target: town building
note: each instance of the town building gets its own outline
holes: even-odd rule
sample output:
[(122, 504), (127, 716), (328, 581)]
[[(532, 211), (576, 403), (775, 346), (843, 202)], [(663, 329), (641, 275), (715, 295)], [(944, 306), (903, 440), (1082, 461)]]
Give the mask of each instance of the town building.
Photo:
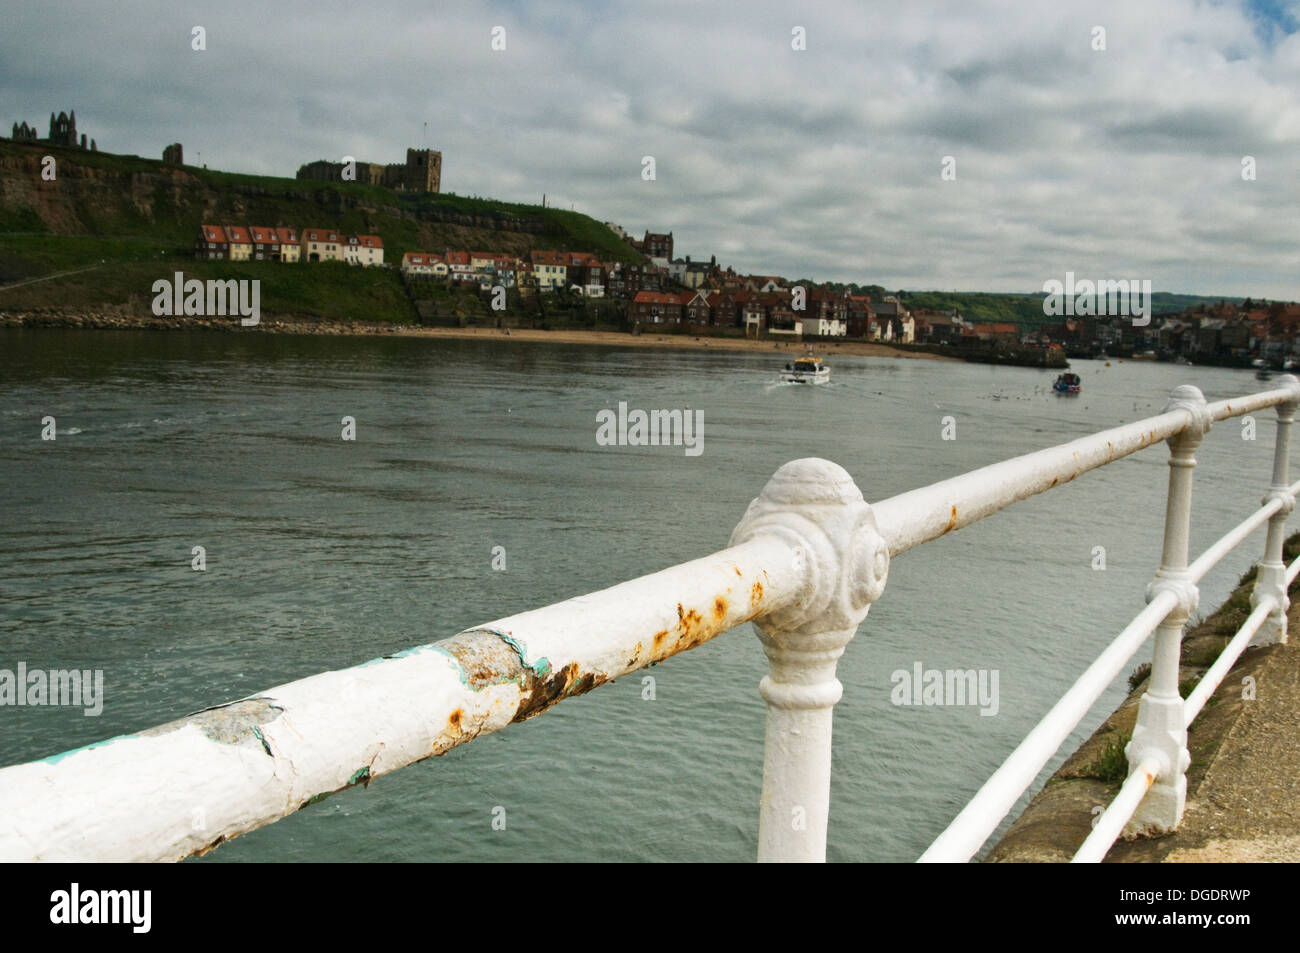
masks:
[(342, 246), (345, 239), (337, 231), (330, 229), (307, 228), (303, 231), (301, 239), (301, 257), (310, 262), (316, 262), (336, 260), (343, 260), (343, 253)]
[(375, 235), (350, 235), (340, 243), (344, 262), (364, 266), (379, 266), (383, 264), (384, 254), (382, 239)]
[(470, 252), (471, 264), (482, 290), (488, 290), (496, 286), (500, 286), (509, 289), (517, 287), (517, 260), (509, 255), (497, 253)]
[(745, 279), (743, 286), (746, 290), (767, 293), (785, 290), (786, 286), (781, 278), (773, 276), (752, 275)]
[(522, 260), (517, 260), (515, 273), (516, 277), (516, 284), (522, 293), (532, 295), (536, 290), (536, 285), (532, 266), (530, 262)]
[(277, 227), (275, 231), (280, 244), (280, 261), (286, 263), (297, 263), (300, 259), (300, 244), (296, 230), (290, 227)]
[(564, 254), (566, 269), (566, 279), (569, 287), (578, 289), (585, 297), (604, 297), (606, 281), (606, 266), (591, 253), (570, 252)]
[(666, 233), (652, 233), (647, 230), (640, 244), (640, 250), (648, 258), (661, 258), (671, 262), (673, 255), (673, 237), (672, 232)]
[(269, 260), (280, 261), (280, 239), (275, 229), (255, 226), (250, 226), (248, 229), (252, 243), (252, 260), (258, 261)]
[(567, 267), (563, 252), (534, 250), (530, 252), (530, 260), (536, 285), (539, 291), (547, 292), (558, 288), (562, 289), (566, 287)]
[(708, 300), (711, 312), (711, 323), (718, 327), (738, 327), (743, 324), (741, 307), (734, 294), (721, 292), (713, 292), (708, 295)]
[(643, 291), (636, 294), (629, 306), (629, 316), (636, 324), (661, 324), (676, 325), (681, 323), (681, 301), (677, 295), (661, 292)]
[(224, 229), (229, 242), (229, 261), (247, 261), (251, 259), (253, 250), (253, 244), (248, 228), (236, 225), (224, 225)]
[(682, 284), (691, 289), (699, 289), (707, 286), (713, 266), (704, 262), (692, 262), (689, 256), (685, 260), (685, 270), (681, 280)]
[(204, 224), (200, 226), (198, 239), (195, 244), (195, 255), (196, 259), (221, 260), (229, 259), (229, 241), (222, 226)]
[(200, 260), (273, 261), (293, 263), (299, 260), (298, 238), (295, 229), (284, 227), (271, 228), (256, 226), (250, 227), (226, 225), (225, 226), (206, 224), (201, 225), (194, 245), (195, 257)]
[(766, 318), (766, 332), (768, 336), (783, 337), (802, 337), (805, 325), (802, 317), (789, 307), (788, 303), (782, 302), (769, 305)]
[(850, 338), (866, 338), (874, 314), (871, 305), (871, 300), (869, 296), (849, 295), (846, 302), (846, 336)]
[(441, 256), (432, 253), (422, 252), (408, 252), (404, 254), (400, 269), (403, 274), (408, 276), (426, 278), (446, 278), (448, 274), (448, 266)]
[(470, 253), (463, 251), (456, 251), (448, 249), (444, 255), (450, 279), (454, 282), (473, 281), (477, 277), (472, 265)]
[(712, 325), (712, 309), (708, 297), (703, 291), (697, 290), (684, 291), (678, 295), (682, 308), (682, 319), (684, 323), (698, 327), (708, 327)]

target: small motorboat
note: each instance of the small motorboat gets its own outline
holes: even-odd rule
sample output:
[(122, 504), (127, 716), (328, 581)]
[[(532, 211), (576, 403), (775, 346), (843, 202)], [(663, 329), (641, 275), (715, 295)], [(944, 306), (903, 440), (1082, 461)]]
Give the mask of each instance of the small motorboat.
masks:
[(1065, 394), (1078, 394), (1081, 390), (1081, 379), (1077, 374), (1071, 373), (1065, 373), (1058, 376), (1053, 385), (1053, 390), (1058, 393)]
[(804, 384), (824, 384), (828, 382), (830, 371), (820, 358), (809, 356), (805, 356), (797, 359), (793, 364), (787, 364), (781, 375), (781, 379), (786, 382)]

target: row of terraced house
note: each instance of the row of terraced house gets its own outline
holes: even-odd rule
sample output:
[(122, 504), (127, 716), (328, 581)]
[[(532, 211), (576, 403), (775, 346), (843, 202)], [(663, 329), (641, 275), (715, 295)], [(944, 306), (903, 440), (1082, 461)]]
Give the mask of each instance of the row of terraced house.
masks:
[(680, 263), (658, 258), (645, 262), (604, 262), (591, 253), (535, 250), (522, 257), (496, 252), (459, 251), (448, 249), (441, 252), (409, 252), (403, 258), (401, 269), (405, 276), (415, 279), (441, 279), (457, 283), (472, 282), (485, 291), (496, 285), (546, 293), (564, 291), (591, 297), (609, 297), (627, 300), (644, 291), (659, 292), (679, 286), (699, 287), (713, 266), (697, 262), (688, 272), (677, 267)]
[(526, 259), (498, 252), (447, 250), (441, 253), (427, 252), (408, 252), (403, 256), (401, 271), (405, 277), (417, 279), (441, 279), (456, 283), (472, 283), (485, 291), (498, 285), (508, 289), (534, 290), (547, 293), (566, 290), (588, 297), (602, 298), (612, 289), (622, 290), (626, 268), (640, 270), (641, 266), (619, 263), (608, 265), (589, 252), (532, 251)]
[(306, 228), (300, 235), (295, 228), (202, 224), (195, 245), (195, 258), (206, 260), (297, 262), (301, 261), (316, 262), (335, 260), (363, 266), (382, 266), (384, 262), (383, 242), (377, 235), (350, 235), (330, 229)]
[[(497, 286), (548, 293), (565, 290), (588, 297), (614, 297), (627, 300), (629, 317), (635, 324), (648, 325), (741, 328), (755, 335), (799, 337), (853, 337), (884, 341), (912, 342), (916, 326), (910, 314), (893, 295), (873, 304), (870, 298), (815, 287), (805, 289), (802, 308), (797, 308), (794, 291), (782, 279), (771, 276), (742, 276), (711, 264), (652, 260), (646, 263), (602, 262), (590, 253), (532, 250), (526, 259), (496, 252), (448, 251), (441, 252), (407, 252), (400, 266), (404, 276), (413, 279), (432, 279), (475, 284), (483, 292)], [(700, 286), (677, 291), (684, 276), (698, 276)]]
[(797, 288), (785, 286), (782, 279), (766, 276), (747, 276), (738, 290), (716, 290), (706, 287), (677, 292), (641, 291), (631, 298), (628, 314), (637, 325), (683, 326), (689, 328), (743, 328), (747, 336), (802, 338), (848, 338), (909, 343), (916, 339), (916, 321), (893, 295), (875, 303), (867, 296), (818, 287)]
[(1155, 315), (1145, 325), (1136, 325), (1131, 319), (1102, 316), (1077, 317), (1059, 324), (1044, 324), (1025, 337), (1028, 343), (1058, 343), (1070, 353), (1084, 354), (1103, 351), (1121, 354), (1147, 351), (1166, 358), (1181, 357), (1202, 361), (1227, 361), (1261, 357), (1267, 360), (1278, 361), (1300, 357), (1300, 305), (1283, 302), (1253, 301), (1249, 298), (1240, 304), (1224, 301), (1212, 306), (1200, 305), (1184, 312)]

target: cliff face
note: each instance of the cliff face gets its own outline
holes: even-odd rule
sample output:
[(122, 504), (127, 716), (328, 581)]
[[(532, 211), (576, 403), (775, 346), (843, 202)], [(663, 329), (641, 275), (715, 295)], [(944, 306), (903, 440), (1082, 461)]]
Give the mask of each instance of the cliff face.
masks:
[[(580, 225), (581, 235), (571, 232), (560, 215), (540, 210), (536, 215), (517, 211), (523, 207), (369, 188), (355, 188), (287, 179), (233, 175), (165, 164), (140, 158), (5, 141), (0, 142), (0, 232), (104, 237), (149, 236), (177, 248), (192, 245), (200, 222), (274, 226), (334, 228), (351, 233), (377, 234), (384, 240), (387, 260), (394, 261), (406, 250), (457, 248), (494, 250), (524, 255), (533, 248), (567, 248), (633, 258), (610, 231), (607, 242), (592, 220), (564, 212)], [(55, 179), (42, 179), (43, 156), (55, 158)]]
[[(25, 147), (0, 151), (0, 216), (9, 221), (23, 218), (39, 227), (28, 229), (58, 235), (130, 235), (145, 231), (172, 239), (191, 240), (198, 224), (205, 219), (251, 225), (250, 216), (259, 224), (307, 227), (299, 218), (325, 218), (320, 227), (334, 226), (336, 217), (355, 211), (369, 213), (377, 225), (382, 217), (401, 217), (400, 209), (366, 208), (362, 203), (331, 190), (274, 190), (238, 183), (220, 189), (190, 170), (121, 157), (89, 156), (71, 150)], [(43, 155), (55, 158), (55, 179), (42, 179)]]
[[(198, 184), (194, 177), (179, 169), (161, 168), (155, 172), (129, 172), (80, 164), (71, 150), (24, 147), (0, 153), (0, 217), (9, 221), (26, 218), (29, 224), (40, 227), (26, 229), (69, 235), (98, 233), (100, 225), (114, 221), (157, 222), (159, 198), (174, 209), (185, 203), (187, 190), (193, 190)], [(55, 160), (53, 180), (42, 179), (43, 155), (51, 155)]]

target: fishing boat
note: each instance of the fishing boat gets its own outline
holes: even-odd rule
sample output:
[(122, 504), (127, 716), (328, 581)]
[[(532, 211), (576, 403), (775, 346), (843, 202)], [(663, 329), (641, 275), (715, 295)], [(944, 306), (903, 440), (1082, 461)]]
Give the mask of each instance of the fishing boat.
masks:
[(781, 375), (781, 379), (786, 382), (804, 384), (826, 384), (829, 379), (830, 371), (820, 358), (812, 356), (799, 357), (793, 364), (787, 364)]
[(1053, 390), (1058, 393), (1078, 394), (1081, 390), (1081, 379), (1077, 374), (1071, 373), (1065, 373), (1058, 376), (1053, 385)]

